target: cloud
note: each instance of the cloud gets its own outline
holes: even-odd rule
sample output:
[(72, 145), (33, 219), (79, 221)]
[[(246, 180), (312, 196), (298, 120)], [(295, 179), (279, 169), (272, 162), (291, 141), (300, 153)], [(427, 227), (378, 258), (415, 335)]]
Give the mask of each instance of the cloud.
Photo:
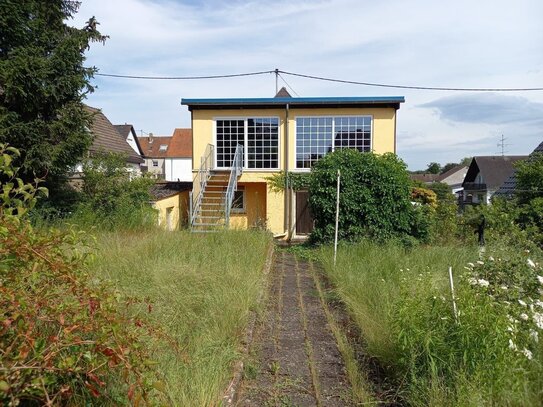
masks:
[(438, 114), (440, 118), (451, 122), (493, 124), (501, 125), (520, 124), (524, 126), (541, 126), (543, 123), (543, 103), (535, 102), (523, 97), (514, 96), (492, 93), (486, 93), (484, 94), (462, 94), (438, 99), (431, 102), (419, 105), (419, 107), (432, 109)]

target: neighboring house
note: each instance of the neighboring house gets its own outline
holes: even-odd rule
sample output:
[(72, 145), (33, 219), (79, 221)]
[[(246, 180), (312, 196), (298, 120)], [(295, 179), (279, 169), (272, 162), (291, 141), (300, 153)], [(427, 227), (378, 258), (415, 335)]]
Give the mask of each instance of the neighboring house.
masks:
[(451, 193), (455, 194), (459, 193), (463, 189), (462, 185), (468, 170), (468, 167), (464, 165), (458, 165), (441, 174), (436, 178), (435, 182), (439, 182), (447, 184), (451, 189)]
[(165, 164), (164, 160), (171, 138), (172, 137), (157, 137), (151, 133), (146, 137), (137, 137), (139, 145), (140, 145), (143, 153), (144, 163), (149, 173), (153, 174), (156, 178), (163, 179), (165, 178)]
[[(512, 174), (508, 178), (500, 187), (496, 193), (496, 197), (497, 196), (508, 198), (513, 197), (517, 188), (516, 171), (515, 169)], [(530, 155), (528, 159), (532, 156), (537, 153), (543, 154), (543, 142), (538, 145)]]
[(190, 129), (176, 128), (171, 138), (164, 160), (164, 173), (166, 181), (171, 181), (192, 182), (193, 178), (192, 169), (192, 130)]
[(172, 136), (166, 137), (158, 137), (151, 134), (147, 137), (138, 137), (139, 143), (142, 149), (148, 171), (154, 174), (158, 177), (167, 181), (184, 182), (192, 181), (192, 133), (191, 129), (186, 129), (176, 128)]
[(473, 157), (467, 172), (462, 186), (464, 190), (459, 194), (459, 202), (461, 205), (468, 204), (489, 204), (492, 197), (504, 182), (512, 174), (514, 169), (513, 164), (520, 160), (525, 160), (528, 156), (477, 156)]
[(143, 156), (143, 152), (137, 138), (136, 132), (132, 124), (126, 124), (122, 125), (113, 125), (116, 129), (132, 148), (139, 156)]
[(189, 192), (192, 188), (192, 182), (158, 182), (151, 187), (152, 205), (158, 212), (158, 222), (159, 226), (171, 231), (187, 225), (188, 221), (189, 205)]
[[(86, 110), (94, 116), (89, 130), (93, 136), (93, 141), (87, 155), (90, 157), (102, 152), (123, 154), (126, 158), (126, 167), (133, 175), (138, 175), (142, 172), (140, 166), (144, 161), (140, 155), (134, 151), (123, 136), (118, 132), (116, 128), (107, 118), (100, 109), (94, 108), (89, 106), (85, 106)], [(75, 169), (74, 173), (70, 177), (75, 186), (81, 177), (82, 168), (82, 164), (78, 164)]]
[(308, 172), (316, 161), (329, 152), (343, 148), (355, 148), (362, 152), (373, 151), (379, 154), (396, 151), (396, 112), (404, 101), (404, 97), (323, 97), (293, 98), (284, 89), (274, 98), (194, 99), (182, 99), (181, 104), (188, 106), (192, 116), (193, 161), (194, 182), (192, 203), (193, 209), (192, 231), (203, 231), (223, 223), (238, 228), (266, 227), (277, 236), (291, 237), (311, 233), (313, 220), (308, 215), (307, 192), (298, 191), (275, 192), (268, 187), (269, 177), (282, 171), (295, 172)]

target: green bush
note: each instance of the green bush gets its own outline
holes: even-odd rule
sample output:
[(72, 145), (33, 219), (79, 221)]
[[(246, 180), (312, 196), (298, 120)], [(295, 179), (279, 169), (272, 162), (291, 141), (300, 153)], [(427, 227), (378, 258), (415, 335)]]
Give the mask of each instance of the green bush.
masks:
[(81, 191), (81, 201), (71, 218), (72, 222), (84, 227), (92, 226), (105, 230), (134, 229), (156, 225), (156, 212), (149, 203), (151, 199), (149, 191), (154, 181), (147, 177), (132, 177), (126, 168), (125, 157), (119, 154), (103, 153), (95, 156), (85, 161), (83, 167), (83, 185)]
[(18, 151), (0, 146), (0, 322), (0, 405), (65, 405), (106, 404), (119, 405), (148, 399), (152, 383), (160, 389), (163, 385), (148, 367), (148, 350), (139, 339), (148, 333), (146, 325), (131, 316), (119, 293), (106, 284), (83, 271), (83, 266), (89, 253), (89, 245), (78, 232), (64, 233), (54, 230), (36, 231), (25, 216), (28, 210), (35, 205), (37, 192), (43, 195), (46, 191), (24, 183), (16, 177), (16, 170), (11, 164)]
[(371, 153), (362, 153), (352, 149), (344, 149), (328, 154), (318, 161), (312, 169), (309, 183), (310, 203), (315, 219), (315, 228), (311, 236), (312, 242), (325, 242), (333, 239), (335, 223), (337, 172), (341, 170), (341, 181), (339, 227), (339, 235), (340, 239), (356, 240), (362, 237), (370, 237), (380, 240), (410, 236), (425, 238), (427, 225), (420, 222), (423, 218), (410, 202), (410, 180), (404, 163), (393, 154), (378, 155)]

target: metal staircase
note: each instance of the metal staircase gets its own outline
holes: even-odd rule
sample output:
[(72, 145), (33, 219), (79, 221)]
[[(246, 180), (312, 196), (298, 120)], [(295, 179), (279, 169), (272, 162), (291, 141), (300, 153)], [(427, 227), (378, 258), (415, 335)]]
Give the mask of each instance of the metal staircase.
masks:
[(227, 170), (215, 170), (213, 161), (214, 157), (214, 146), (208, 145), (204, 154), (201, 160), (201, 166), (197, 175), (193, 183), (193, 190), (190, 197), (190, 223), (191, 231), (203, 233), (215, 231), (229, 227), (230, 219), (230, 212), (234, 197), (234, 193), (237, 188), (237, 180), (242, 173), (243, 165), (243, 145), (237, 145), (231, 168)]

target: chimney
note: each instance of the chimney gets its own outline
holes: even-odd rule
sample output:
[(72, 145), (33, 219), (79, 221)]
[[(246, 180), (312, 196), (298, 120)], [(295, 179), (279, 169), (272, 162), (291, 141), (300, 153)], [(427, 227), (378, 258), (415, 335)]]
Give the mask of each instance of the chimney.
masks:
[(150, 145), (153, 141), (153, 133), (149, 133), (149, 143)]

